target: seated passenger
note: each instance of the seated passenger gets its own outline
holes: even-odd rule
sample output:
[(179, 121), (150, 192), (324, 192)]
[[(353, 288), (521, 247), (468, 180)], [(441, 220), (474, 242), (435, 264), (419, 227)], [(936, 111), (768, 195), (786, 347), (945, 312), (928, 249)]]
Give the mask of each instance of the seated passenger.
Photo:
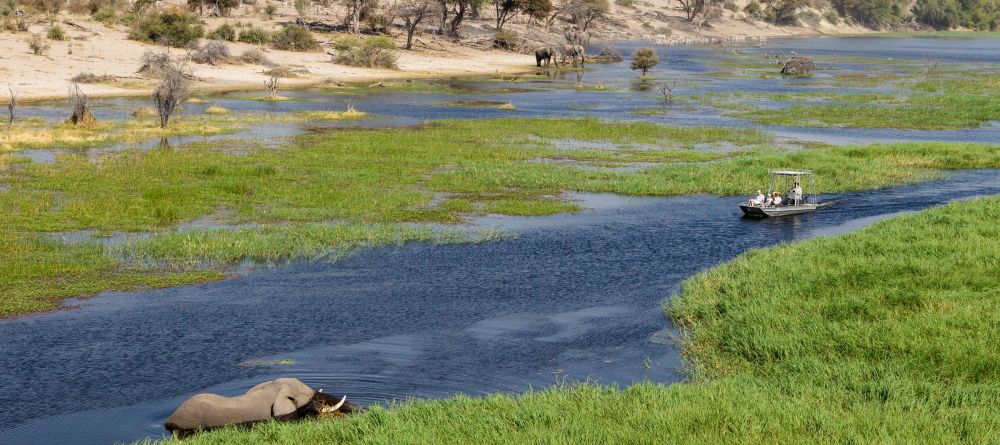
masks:
[(764, 207), (769, 207), (773, 206), (774, 200), (774, 196), (773, 194), (769, 194), (766, 199), (764, 203)]
[(749, 205), (756, 206), (760, 206), (764, 204), (766, 197), (762, 194), (761, 190), (757, 190), (757, 192), (755, 196), (749, 199)]
[(773, 204), (775, 207), (780, 206), (782, 202), (782, 198), (781, 197), (780, 192), (775, 192), (775, 195), (773, 199)]

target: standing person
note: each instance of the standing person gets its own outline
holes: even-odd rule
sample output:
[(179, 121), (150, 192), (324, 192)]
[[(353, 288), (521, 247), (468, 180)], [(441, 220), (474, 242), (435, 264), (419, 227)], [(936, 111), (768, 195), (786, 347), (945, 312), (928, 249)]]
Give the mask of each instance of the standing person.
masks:
[(799, 181), (797, 179), (791, 193), (792, 205), (801, 205), (802, 196), (803, 192)]

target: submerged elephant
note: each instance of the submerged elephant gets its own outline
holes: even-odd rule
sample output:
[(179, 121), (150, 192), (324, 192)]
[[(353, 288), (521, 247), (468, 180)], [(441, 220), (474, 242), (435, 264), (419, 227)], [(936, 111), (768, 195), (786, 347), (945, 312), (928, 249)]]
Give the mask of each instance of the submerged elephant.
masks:
[(283, 420), (293, 420), (316, 416), (322, 413), (342, 412), (349, 413), (358, 411), (360, 407), (346, 402), (346, 395), (339, 399), (314, 390), (297, 379), (289, 378), (280, 378), (275, 380), (258, 384), (241, 396), (233, 397), (225, 397), (213, 394), (197, 394), (186, 401), (165, 421), (165, 429), (184, 437), (198, 431), (233, 425), (247, 425), (272, 419)]
[(550, 61), (554, 61), (557, 68), (558, 68), (558, 64), (557, 55), (555, 49), (551, 47), (541, 47), (536, 49), (535, 48), (536, 66), (538, 67), (542, 67), (542, 63), (544, 60), (544, 67), (548, 69)]

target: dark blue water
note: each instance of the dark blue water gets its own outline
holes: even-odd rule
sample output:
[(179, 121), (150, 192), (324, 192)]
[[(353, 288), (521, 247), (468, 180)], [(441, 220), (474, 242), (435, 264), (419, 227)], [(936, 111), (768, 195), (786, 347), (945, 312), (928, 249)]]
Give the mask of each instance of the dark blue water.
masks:
[[(592, 211), (540, 218), (491, 218), (479, 224), (520, 231), (518, 239), (479, 244), (438, 246), (415, 244), (364, 251), (339, 262), (300, 262), (214, 283), (135, 293), (109, 293), (81, 303), (79, 309), (0, 321), (0, 374), (0, 443), (107, 443), (162, 435), (162, 422), (183, 399), (201, 390), (237, 395), (263, 379), (294, 375), (311, 385), (349, 394), (353, 401), (367, 403), (414, 397), (442, 397), (457, 393), (478, 394), (544, 387), (562, 379), (627, 384), (638, 381), (677, 382), (683, 378), (678, 350), (669, 340), (672, 329), (660, 306), (686, 277), (750, 249), (852, 230), (883, 216), (925, 208), (954, 199), (1000, 193), (1000, 171), (956, 171), (949, 179), (886, 190), (826, 197), (843, 201), (812, 215), (760, 221), (739, 218), (738, 197), (627, 198), (603, 195), (585, 197)], [(266, 364), (290, 358), (292, 365)]]

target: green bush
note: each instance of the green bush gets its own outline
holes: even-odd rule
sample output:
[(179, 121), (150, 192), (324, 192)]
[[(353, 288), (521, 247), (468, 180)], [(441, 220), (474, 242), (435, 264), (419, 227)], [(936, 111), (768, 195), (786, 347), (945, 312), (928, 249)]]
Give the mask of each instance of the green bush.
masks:
[(182, 47), (203, 36), (204, 32), (203, 28), (196, 17), (190, 13), (181, 11), (169, 11), (149, 14), (135, 25), (129, 35), (130, 39), (139, 41), (152, 42), (175, 47)]
[(333, 48), (337, 51), (345, 51), (363, 44), (362, 40), (356, 37), (350, 35), (346, 35), (334, 39), (333, 44)]
[(229, 23), (224, 23), (208, 34), (207, 38), (215, 40), (222, 40), (231, 42), (236, 40), (237, 34), (235, 29)]
[(311, 32), (303, 26), (295, 25), (286, 26), (272, 38), (272, 44), (276, 49), (292, 51), (314, 51), (320, 48), (319, 44), (314, 38)]
[(888, 25), (901, 21), (906, 7), (907, 0), (832, 0), (833, 6), (842, 17), (849, 17), (861, 24), (868, 27), (878, 29), (883, 28)]
[(240, 31), (238, 41), (249, 44), (262, 45), (270, 43), (272, 39), (271, 33), (259, 27), (250, 27)]
[(755, 0), (752, 0), (743, 8), (744, 12), (753, 17), (759, 18), (761, 13), (761, 7), (760, 3)]
[(820, 15), (813, 11), (808, 10), (806, 11), (799, 12), (796, 16), (799, 21), (807, 24), (814, 27), (819, 25), (822, 19)]
[(66, 35), (64, 30), (60, 26), (56, 25), (50, 28), (47, 32), (47, 39), (52, 40), (61, 41), (68, 40), (68, 36)]
[(118, 21), (117, 12), (113, 7), (109, 6), (103, 6), (98, 9), (94, 12), (91, 15), (94, 20), (107, 26), (112, 26)]
[(499, 30), (494, 37), (494, 47), (507, 50), (514, 50), (517, 48), (519, 39), (516, 34), (508, 30)]
[(841, 23), (841, 18), (837, 11), (832, 9), (825, 12), (823, 17), (826, 21), (834, 25), (837, 25)]
[(616, 0), (613, 2), (617, 5), (624, 7), (634, 7), (634, 0)]
[(953, 0), (918, 0), (912, 10), (915, 19), (919, 22), (938, 29), (949, 29), (962, 26), (981, 31), (995, 31), (1000, 28), (1000, 1), (992, 0), (969, 0), (965, 1)]
[(734, 2), (730, 0), (728, 0), (723, 4), (723, 8), (730, 11), (735, 12), (739, 12), (739, 6)]
[(342, 38), (335, 42), (335, 48), (347, 46), (345, 49), (339, 49), (337, 54), (334, 58), (335, 63), (352, 66), (397, 69), (398, 52), (395, 50), (395, 46), (390, 39), (383, 37), (376, 37), (352, 46), (348, 46), (348, 41)]
[(48, 52), (51, 47), (51, 45), (45, 40), (41, 34), (37, 33), (31, 35), (26, 41), (32, 53), (36, 55), (44, 55)]

